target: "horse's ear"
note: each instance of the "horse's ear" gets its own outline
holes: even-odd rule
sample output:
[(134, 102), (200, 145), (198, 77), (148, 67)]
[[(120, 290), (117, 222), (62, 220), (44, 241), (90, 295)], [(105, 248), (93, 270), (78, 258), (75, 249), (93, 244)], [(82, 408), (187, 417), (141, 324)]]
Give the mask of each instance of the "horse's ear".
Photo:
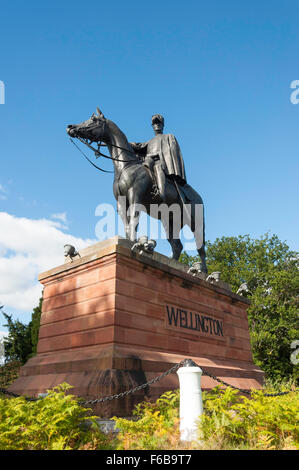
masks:
[(99, 107), (96, 108), (98, 116), (102, 118), (104, 118), (104, 116), (102, 112), (100, 111)]

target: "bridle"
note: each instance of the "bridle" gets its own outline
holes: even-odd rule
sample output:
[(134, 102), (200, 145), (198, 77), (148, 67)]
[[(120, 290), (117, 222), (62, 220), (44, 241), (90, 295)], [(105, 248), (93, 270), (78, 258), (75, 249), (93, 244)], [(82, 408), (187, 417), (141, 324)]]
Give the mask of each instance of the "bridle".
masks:
[[(110, 143), (108, 144), (112, 146), (121, 150), (117, 157), (113, 157), (103, 154), (100, 150), (102, 146), (108, 146), (101, 141), (96, 143), (98, 147), (96, 150), (91, 144), (92, 140), (88, 141), (88, 138), (85, 139), (78, 136), (76, 138), (94, 152), (97, 159), (101, 156), (110, 160), (125, 163), (133, 163), (135, 160), (122, 160), (118, 158), (121, 154), (123, 150), (129, 153), (134, 154), (136, 163), (143, 163), (140, 157), (136, 156), (135, 152), (131, 151), (130, 150), (115, 144)], [(86, 155), (75, 142), (70, 136), (70, 140), (80, 152), (89, 162), (91, 164), (96, 168), (101, 171), (107, 173), (113, 173), (113, 171), (105, 170), (94, 164)], [(89, 132), (95, 129), (100, 126), (95, 125), (88, 129)], [(106, 122), (102, 120), (103, 128), (103, 134), (104, 132), (104, 127), (106, 124)], [(86, 130), (86, 127), (78, 127), (78, 132), (81, 128)]]

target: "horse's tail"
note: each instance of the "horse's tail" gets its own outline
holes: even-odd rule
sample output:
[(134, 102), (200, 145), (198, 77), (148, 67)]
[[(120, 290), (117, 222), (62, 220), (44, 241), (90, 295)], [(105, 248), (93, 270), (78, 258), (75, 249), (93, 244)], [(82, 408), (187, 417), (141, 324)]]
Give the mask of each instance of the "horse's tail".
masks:
[(180, 190), (181, 190), (185, 198), (187, 203), (189, 202), (191, 204), (202, 204), (203, 206), (203, 201), (201, 197), (190, 185), (186, 183), (182, 186), (180, 186)]
[(188, 221), (187, 225), (189, 226), (194, 235), (196, 242), (197, 249), (199, 249), (205, 245), (205, 226), (204, 207), (203, 200), (199, 194), (188, 184), (184, 184), (186, 185), (180, 186), (180, 189), (183, 194), (185, 200), (185, 204), (190, 208), (189, 214)]

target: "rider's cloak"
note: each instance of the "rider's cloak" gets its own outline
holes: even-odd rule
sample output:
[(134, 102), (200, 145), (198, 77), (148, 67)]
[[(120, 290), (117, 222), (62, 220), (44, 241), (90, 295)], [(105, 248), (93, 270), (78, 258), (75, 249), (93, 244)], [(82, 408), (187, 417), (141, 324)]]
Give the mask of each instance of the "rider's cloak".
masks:
[(160, 160), (165, 174), (169, 176), (174, 175), (180, 178), (182, 183), (186, 183), (186, 176), (183, 158), (178, 142), (173, 134), (158, 134), (147, 142), (138, 145), (140, 151), (148, 157), (152, 157), (153, 158), (158, 157)]

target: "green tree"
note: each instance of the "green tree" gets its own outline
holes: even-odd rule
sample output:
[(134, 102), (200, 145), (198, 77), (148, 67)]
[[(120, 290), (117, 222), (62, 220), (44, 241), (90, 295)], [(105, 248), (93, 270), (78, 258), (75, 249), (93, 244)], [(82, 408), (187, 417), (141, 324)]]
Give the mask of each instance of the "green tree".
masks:
[(37, 351), (38, 336), (39, 332), (41, 314), (42, 310), (42, 304), (43, 298), (41, 297), (39, 301), (39, 305), (33, 309), (31, 321), (31, 335), (32, 351), (31, 356), (32, 356), (36, 355)]
[(20, 361), (22, 365), (26, 362), (29, 356), (32, 352), (31, 331), (30, 323), (27, 325), (23, 323), (18, 320), (13, 320), (11, 315), (7, 315), (3, 310), (2, 312), (7, 322), (4, 326), (8, 327), (9, 335), (4, 339), (5, 359), (7, 361)]
[(5, 358), (6, 362), (11, 361), (19, 361), (23, 365), (28, 359), (36, 354), (37, 350), (38, 335), (40, 323), (42, 304), (42, 298), (40, 298), (38, 306), (33, 309), (31, 321), (27, 324), (25, 324), (18, 320), (13, 320), (11, 315), (9, 315), (2, 310), (2, 312), (7, 322), (4, 326), (8, 327), (8, 336), (4, 338), (4, 342)]
[[(223, 237), (207, 243), (207, 264), (209, 272), (221, 271), (221, 279), (229, 283), (235, 293), (242, 283), (246, 282), (249, 290), (247, 294), (251, 301), (248, 311), (248, 316), (253, 355), (256, 364), (264, 370), (268, 378), (272, 380), (292, 379), (298, 372), (298, 367), (291, 363), (290, 356), (292, 352), (290, 346), (292, 341), (299, 338), (298, 310), (299, 304), (299, 253), (290, 250), (287, 244), (279, 240), (276, 234), (271, 236), (267, 233), (258, 239), (253, 239), (248, 235), (241, 235), (234, 237)], [(191, 257), (183, 253), (180, 260), (189, 265), (198, 260), (198, 257)]]

